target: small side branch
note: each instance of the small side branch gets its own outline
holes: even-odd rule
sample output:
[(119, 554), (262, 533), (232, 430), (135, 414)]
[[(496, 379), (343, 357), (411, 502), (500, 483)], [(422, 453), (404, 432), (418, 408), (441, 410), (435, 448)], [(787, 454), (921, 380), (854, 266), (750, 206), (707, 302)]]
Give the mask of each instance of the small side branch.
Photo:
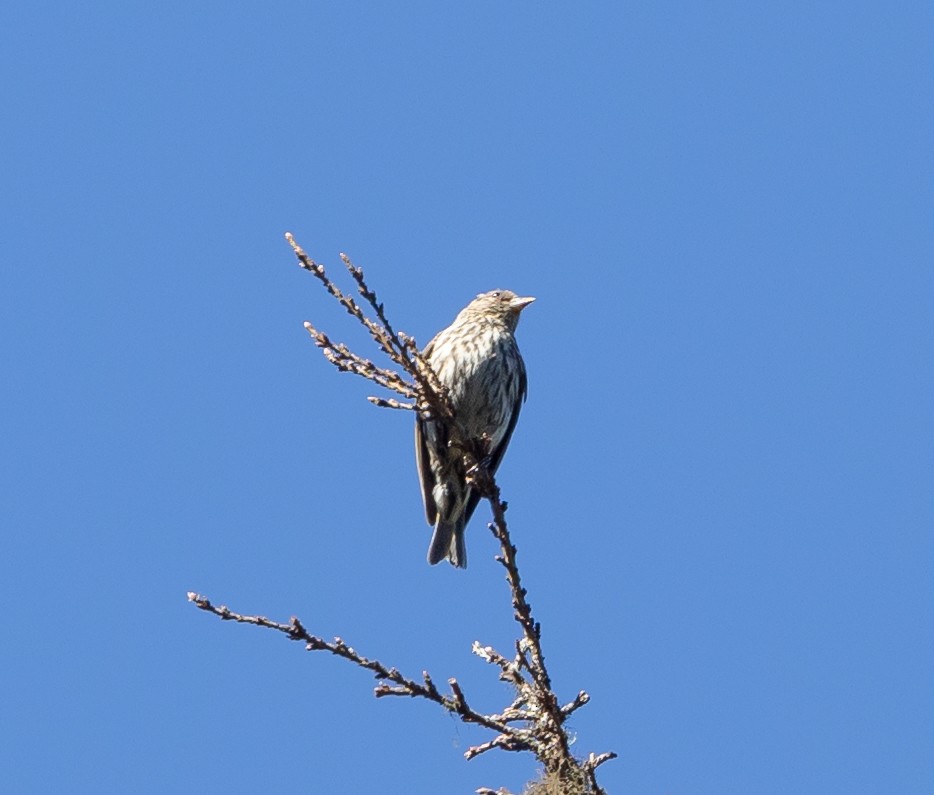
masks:
[(376, 366), (373, 362), (352, 352), (345, 344), (332, 342), (327, 334), (315, 328), (311, 323), (306, 321), (304, 327), (328, 360), (340, 371), (353, 373), (406, 397), (414, 398), (419, 395), (415, 384), (407, 381), (394, 371)]
[(423, 671), (421, 682), (405, 676), (395, 668), (387, 666), (378, 660), (365, 657), (338, 637), (330, 642), (309, 632), (294, 615), (287, 624), (274, 621), (265, 617), (239, 614), (224, 606), (215, 606), (208, 598), (190, 591), (187, 598), (200, 609), (215, 615), (223, 620), (255, 625), (282, 633), (291, 640), (305, 642), (307, 651), (324, 651), (348, 661), (371, 672), (380, 682), (374, 690), (375, 697), (392, 696), (420, 697), (438, 704), (446, 710), (456, 714), (465, 722), (479, 725), (499, 733), (501, 743), (507, 743), (510, 750), (534, 750), (538, 747), (535, 738), (525, 729), (513, 726), (498, 716), (483, 714), (470, 707), (458, 682), (454, 678), (447, 680), (452, 690), (451, 695), (444, 695), (437, 689), (428, 673)]
[(394, 399), (389, 399), (372, 396), (368, 396), (367, 400), (377, 406), (387, 408), (405, 410), (414, 410), (418, 407), (413, 403), (404, 403), (397, 401)]
[[(419, 411), (447, 418), (453, 417), (447, 390), (422, 356), (414, 339), (403, 332), (397, 332), (388, 319), (383, 303), (378, 300), (376, 293), (366, 282), (362, 268), (356, 267), (345, 254), (341, 254), (342, 261), (355, 282), (359, 293), (376, 314), (375, 320), (368, 317), (361, 306), (331, 279), (323, 265), (313, 260), (295, 240), (290, 232), (285, 235), (301, 267), (316, 277), (335, 300), (366, 329), (381, 351), (413, 380), (408, 380), (395, 371), (378, 367), (371, 361), (354, 353), (341, 343), (334, 343), (323, 333), (306, 321), (305, 326), (328, 360), (342, 371), (356, 373), (406, 398), (415, 399), (415, 408)], [(370, 401), (381, 407), (398, 408), (409, 407), (391, 400), (377, 398)]]
[(590, 753), (588, 759), (583, 762), (582, 767), (586, 776), (590, 791), (595, 795), (606, 795), (606, 791), (599, 785), (596, 779), (596, 769), (604, 763), (618, 757), (615, 752), (607, 752), (597, 755)]

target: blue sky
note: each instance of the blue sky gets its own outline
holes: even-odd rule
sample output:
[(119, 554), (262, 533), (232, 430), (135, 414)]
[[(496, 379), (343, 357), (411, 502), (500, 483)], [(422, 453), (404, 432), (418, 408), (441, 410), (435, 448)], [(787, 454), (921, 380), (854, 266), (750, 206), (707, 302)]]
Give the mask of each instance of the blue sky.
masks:
[(514, 634), (494, 545), (478, 511), (469, 531), (470, 570), (426, 566), (427, 539), (413, 459), (411, 417), (367, 405), (368, 385), (330, 370), (301, 327), (305, 319), (354, 344), (366, 342), (291, 258), (285, 230), (336, 273), (341, 250), (365, 268), (397, 325), (426, 343), (477, 292), (502, 287), (537, 296), (518, 330), (530, 380), (529, 398), (499, 477), (555, 684), (564, 699), (585, 688), (594, 700), (573, 718), (578, 752), (617, 750), (600, 779), (611, 793), (930, 793), (934, 779), (934, 499), (933, 169), (934, 11), (923, 3), (507, 3), (33, 3), (0, 10), (2, 191), (2, 525), (0, 596), (5, 609), (0, 788), (10, 792), (469, 792), (480, 786), (519, 788), (534, 770), (530, 758), (492, 753), (465, 764), (463, 750), (488, 737), (417, 701), (375, 700), (366, 674), (256, 629), (223, 624), (186, 603), (188, 589), (238, 610), (303, 622), (413, 675), (456, 676), (477, 707), (501, 708), (509, 693), (468, 649), (474, 639), (508, 649)]

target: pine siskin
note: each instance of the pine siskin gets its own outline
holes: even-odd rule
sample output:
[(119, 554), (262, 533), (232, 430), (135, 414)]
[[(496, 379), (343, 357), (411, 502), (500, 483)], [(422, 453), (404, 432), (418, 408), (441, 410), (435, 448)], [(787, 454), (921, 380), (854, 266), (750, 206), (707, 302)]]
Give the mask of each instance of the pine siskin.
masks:
[(448, 389), (455, 416), (453, 434), (450, 424), (444, 420), (418, 418), (416, 422), (416, 453), (427, 520), (434, 530), (428, 553), (428, 562), (433, 565), (446, 558), (456, 567), (466, 568), (465, 528), (479, 500), (479, 495), (467, 485), (462, 451), (449, 444), (454, 437), (466, 445), (478, 444), (485, 434), (488, 438), (489, 470), (495, 472), (502, 458), (516, 424), (527, 390), (526, 370), (514, 336), (521, 311), (534, 300), (503, 289), (479, 295), (460, 312), (452, 324), (437, 335), (426, 347), (423, 353), (440, 380)]

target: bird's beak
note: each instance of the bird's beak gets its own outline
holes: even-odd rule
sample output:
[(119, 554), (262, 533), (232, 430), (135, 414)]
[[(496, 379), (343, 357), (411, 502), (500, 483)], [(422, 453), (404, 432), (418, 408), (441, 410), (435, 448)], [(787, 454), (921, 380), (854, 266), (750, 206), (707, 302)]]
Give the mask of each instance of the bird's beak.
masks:
[(517, 313), (536, 300), (534, 297), (517, 297), (510, 302), (509, 306), (511, 310)]

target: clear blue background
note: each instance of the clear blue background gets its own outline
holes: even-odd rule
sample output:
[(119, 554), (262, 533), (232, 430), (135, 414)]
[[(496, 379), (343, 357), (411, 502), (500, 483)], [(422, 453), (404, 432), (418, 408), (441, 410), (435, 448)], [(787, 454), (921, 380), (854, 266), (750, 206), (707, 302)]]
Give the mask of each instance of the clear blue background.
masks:
[(366, 673), (257, 629), (225, 624), (186, 603), (188, 589), (240, 610), (302, 621), (410, 673), (459, 678), (475, 706), (499, 709), (510, 694), (468, 649), (475, 639), (507, 650), (515, 633), (482, 511), (469, 530), (471, 569), (429, 568), (408, 415), (371, 408), (368, 385), (329, 368), (300, 325), (306, 318), (355, 345), (366, 341), (295, 262), (281, 235), (288, 229), (337, 275), (341, 250), (365, 268), (398, 325), (425, 343), (477, 292), (502, 286), (539, 297), (518, 331), (530, 374), (530, 396), (499, 478), (556, 686), (564, 700), (586, 688), (594, 702), (573, 717), (577, 752), (619, 751), (600, 776), (609, 793), (929, 793), (934, 791), (934, 407), (934, 142), (934, 13), (929, 3), (440, 3), (32, 3), (3, 6), (0, 152), (2, 507), (0, 789), (6, 792), (470, 792), (478, 786), (520, 788), (534, 770), (531, 758), (497, 753), (464, 763), (463, 750), (489, 737), (420, 701), (375, 699)]

